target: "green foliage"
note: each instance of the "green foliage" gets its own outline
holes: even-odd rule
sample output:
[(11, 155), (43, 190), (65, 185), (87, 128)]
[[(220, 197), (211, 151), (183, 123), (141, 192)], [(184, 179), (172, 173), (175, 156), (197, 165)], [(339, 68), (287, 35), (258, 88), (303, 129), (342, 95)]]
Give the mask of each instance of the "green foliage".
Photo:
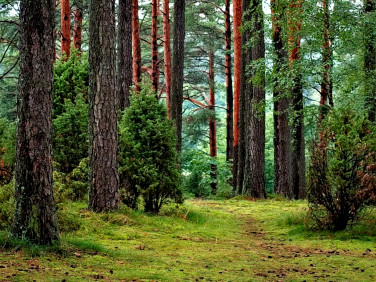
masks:
[(376, 149), (375, 127), (370, 124), (368, 120), (352, 111), (347, 109), (340, 109), (331, 112), (323, 122), (321, 130), (319, 140), (314, 142), (310, 151), (310, 157), (308, 191), (311, 213), (316, 220), (319, 226), (334, 230), (344, 230), (348, 225), (348, 223), (353, 224), (358, 220), (364, 207), (368, 204), (375, 203), (376, 197), (376, 159), (375, 155)]
[(66, 99), (62, 109), (64, 111), (53, 120), (54, 132), (53, 139), (54, 159), (59, 165), (59, 169), (63, 172), (70, 172), (79, 164), (80, 160), (86, 157), (88, 153), (88, 106), (83, 97), (82, 94), (78, 94), (73, 101)]
[(73, 48), (70, 56), (68, 60), (60, 60), (56, 62), (54, 72), (54, 85), (53, 108), (53, 119), (65, 112), (66, 101), (69, 100), (74, 103), (78, 95), (82, 95), (83, 101), (87, 101), (89, 77), (88, 70), (88, 63), (87, 56), (84, 52), (81, 57), (76, 49)]
[(57, 203), (63, 203), (67, 201), (72, 200), (71, 201), (84, 200), (87, 194), (88, 190), (88, 158), (83, 158), (80, 162), (78, 166), (70, 173), (63, 173), (58, 170), (54, 170), (53, 174), (54, 180), (54, 187), (55, 199)]
[(12, 181), (7, 184), (2, 186), (0, 186), (0, 229), (6, 229), (10, 227), (12, 223), (15, 206), (14, 203), (14, 181)]
[(131, 98), (131, 106), (125, 110), (119, 126), (119, 146), (120, 150), (119, 161), (119, 170), (121, 185), (125, 192), (124, 202), (132, 208), (136, 208), (139, 196), (143, 196), (145, 211), (157, 213), (163, 204), (170, 200), (180, 202), (182, 195), (180, 187), (180, 173), (177, 153), (175, 147), (176, 141), (172, 122), (167, 119), (166, 108), (155, 99), (155, 94), (151, 87), (149, 82), (144, 82), (141, 87), (142, 91), (138, 94), (133, 94)]
[(189, 148), (186, 143), (182, 153), (183, 170), (184, 174), (183, 181), (183, 185), (185, 192), (189, 195), (200, 198), (205, 198), (211, 196), (211, 189), (210, 185), (212, 181), (210, 174), (210, 165), (213, 164), (217, 165), (218, 175), (218, 187), (216, 196), (223, 198), (228, 198), (232, 196), (232, 189), (229, 183), (231, 176), (231, 167), (226, 161), (224, 155), (220, 155), (214, 160), (204, 151), (200, 148)]

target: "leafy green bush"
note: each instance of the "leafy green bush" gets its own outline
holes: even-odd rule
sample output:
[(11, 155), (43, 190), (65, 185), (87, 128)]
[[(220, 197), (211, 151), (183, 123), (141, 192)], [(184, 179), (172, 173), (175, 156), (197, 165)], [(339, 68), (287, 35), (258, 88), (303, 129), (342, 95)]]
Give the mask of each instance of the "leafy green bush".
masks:
[(55, 118), (61, 114), (65, 111), (64, 106), (66, 101), (69, 100), (73, 103), (78, 95), (81, 94), (84, 100), (87, 101), (89, 79), (88, 62), (87, 56), (84, 52), (81, 57), (76, 49), (72, 49), (71, 55), (67, 61), (60, 60), (55, 63), (54, 74), (54, 85), (53, 108), (53, 118)]
[(359, 216), (367, 204), (375, 203), (376, 197), (376, 144), (375, 127), (366, 119), (347, 109), (339, 109), (330, 113), (328, 117), (323, 121), (319, 138), (312, 145), (310, 149), (310, 156), (308, 190), (308, 197), (310, 204), (311, 215), (317, 220), (318, 226), (333, 230), (343, 230), (350, 224), (355, 223), (359, 218)]
[(54, 131), (53, 136), (53, 147), (54, 159), (59, 165), (59, 169), (63, 172), (67, 173), (72, 171), (77, 165), (78, 167), (80, 160), (88, 156), (88, 106), (84, 99), (82, 94), (79, 94), (74, 98), (74, 102), (68, 99), (65, 102), (63, 106), (63, 112), (53, 120)]
[(87, 194), (88, 190), (88, 158), (83, 158), (80, 162), (78, 166), (70, 173), (64, 173), (58, 170), (60, 169), (55, 169), (53, 173), (54, 183), (54, 187), (55, 199), (57, 203), (62, 203), (70, 200), (71, 201), (84, 200)]
[(232, 188), (229, 184), (229, 180), (232, 176), (231, 171), (231, 166), (226, 161), (224, 155), (220, 155), (214, 160), (206, 153), (198, 148), (185, 146), (182, 153), (184, 177), (183, 180), (183, 186), (186, 193), (195, 197), (204, 198), (211, 196), (211, 189), (210, 185), (212, 181), (210, 174), (211, 164), (216, 164), (218, 173), (218, 188), (215, 196), (222, 198), (228, 198), (233, 196), (233, 192)]
[(150, 82), (143, 82), (140, 93), (131, 95), (131, 106), (125, 110), (119, 125), (119, 170), (121, 186), (125, 192), (123, 202), (132, 208), (136, 208), (139, 197), (142, 196), (146, 212), (158, 213), (162, 205), (171, 200), (180, 202), (182, 198), (182, 193), (180, 187), (180, 173), (177, 153), (175, 147), (176, 141), (172, 122), (168, 120), (165, 106), (161, 104), (155, 98), (155, 94), (151, 87)]
[(12, 223), (13, 219), (14, 209), (15, 208), (14, 203), (14, 181), (12, 181), (7, 184), (2, 186), (0, 186), (0, 229), (5, 229), (10, 227)]

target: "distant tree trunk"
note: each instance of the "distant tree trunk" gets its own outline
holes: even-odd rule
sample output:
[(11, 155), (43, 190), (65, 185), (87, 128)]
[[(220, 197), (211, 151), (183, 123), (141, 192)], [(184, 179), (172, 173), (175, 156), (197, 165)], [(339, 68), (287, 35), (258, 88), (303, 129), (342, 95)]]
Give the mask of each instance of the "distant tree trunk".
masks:
[(59, 239), (56, 218), (56, 209), (52, 184), (52, 105), (53, 83), (54, 39), (55, 0), (20, 0), (19, 47), (20, 54), (19, 75), (18, 119), (15, 175), (15, 209), (12, 235), (20, 239), (28, 239), (41, 244), (50, 244)]
[(82, 51), (82, 31), (83, 11), (83, 0), (75, 0), (74, 18), (73, 37), (73, 42), (76, 49), (80, 52)]
[(163, 31), (164, 53), (164, 66), (165, 82), (166, 104), (168, 116), (170, 115), (170, 109), (171, 83), (172, 79), (171, 74), (171, 50), (170, 33), (169, 4), (169, 0), (164, 0), (163, 7)]
[[(245, 120), (240, 122), (244, 124), (244, 131), (245, 155), (239, 155), (239, 163), (244, 163), (243, 182), (242, 188), (245, 193), (257, 198), (266, 198), (265, 183), (265, 107), (265, 67), (254, 67), (250, 69), (250, 74), (247, 72), (242, 73), (242, 80), (241, 95), (245, 101), (244, 113), (239, 116)], [(263, 20), (262, 0), (243, 0), (244, 22), (252, 24), (244, 28), (242, 35), (242, 70), (245, 70), (250, 64), (265, 59), (265, 50)], [(258, 78), (250, 81), (250, 78)], [(253, 44), (248, 44), (253, 41)]]
[(237, 186), (238, 180), (237, 181), (238, 172), (239, 138), (239, 121), (240, 99), (241, 75), (241, 35), (240, 30), (242, 15), (242, 0), (233, 0), (233, 18), (234, 40), (234, 97), (234, 117), (233, 115), (234, 123), (234, 149), (233, 172), (233, 187), (235, 192), (239, 190)]
[(157, 43), (158, 35), (158, 19), (159, 1), (157, 0), (152, 0), (152, 23), (151, 34), (152, 66), (152, 72), (151, 76), (153, 89), (155, 90), (156, 94), (157, 97), (158, 95), (159, 79), (159, 66), (158, 45), (158, 41)]
[(332, 68), (333, 62), (332, 43), (330, 31), (330, 12), (329, 7), (330, 5), (329, 0), (323, 0), (323, 33), (322, 56), (322, 65), (321, 92), (319, 116), (318, 120), (318, 124), (320, 124), (327, 114), (329, 107), (333, 107), (332, 88)]
[(227, 131), (226, 138), (226, 159), (228, 162), (233, 161), (234, 157), (234, 132), (233, 109), (233, 105), (234, 101), (233, 100), (232, 75), (231, 49), (231, 25), (230, 4), (230, 0), (225, 0), (225, 52), (226, 50), (225, 59), (225, 65), (226, 87), (227, 112), (226, 123), (226, 127)]
[(139, 85), (141, 81), (141, 50), (140, 33), (139, 20), (138, 11), (139, 9), (138, 4), (138, 0), (132, 0), (132, 32), (133, 54), (133, 82), (135, 86), (135, 90), (137, 93), (140, 89)]
[(273, 90), (274, 108), (274, 171), (275, 175), (274, 180), (274, 191), (278, 194), (289, 197), (291, 196), (290, 185), (290, 171), (291, 167), (290, 163), (291, 159), (290, 140), (290, 131), (288, 115), (289, 100), (288, 95), (288, 90), (280, 82), (280, 78), (286, 71), (288, 56), (287, 52), (284, 46), (282, 35), (282, 22), (285, 18), (285, 4), (282, 2), (271, 0), (272, 20), (273, 38), (274, 52), (275, 56), (274, 63), (274, 73), (275, 73)]
[(170, 116), (174, 122), (176, 130), (177, 142), (176, 147), (178, 152), (181, 152), (182, 136), (182, 107), (183, 99), (184, 61), (184, 50), (185, 28), (185, 0), (175, 0), (174, 5), (174, 19), (173, 42), (173, 49), (172, 72), (172, 94), (170, 98), (171, 104), (170, 112)]
[(213, 162), (211, 165), (211, 170), (210, 174), (211, 178), (211, 190), (212, 194), (216, 194), (218, 182), (217, 178), (218, 176), (216, 161), (217, 155), (216, 129), (215, 112), (215, 91), (214, 68), (214, 54), (212, 50), (209, 50), (209, 108), (212, 112), (209, 122), (209, 128), (210, 150), (210, 156)]
[(119, 182), (118, 171), (117, 148), (118, 133), (117, 126), (117, 114), (118, 110), (116, 89), (115, 88), (116, 81), (115, 66), (116, 55), (115, 48), (115, 0), (90, 0), (89, 36), (90, 34), (89, 45), (89, 118), (90, 148), (89, 152), (90, 164), (90, 174), (89, 181), (90, 185), (89, 200), (89, 209), (96, 211), (105, 211), (117, 208), (119, 203)]
[(69, 0), (61, 0), (61, 55), (62, 57), (65, 53), (66, 58), (69, 58), (70, 54), (70, 42), (71, 44), (70, 35), (70, 4)]
[(300, 59), (300, 44), (301, 38), (300, 34), (302, 21), (302, 0), (295, 0), (290, 2), (289, 7), (289, 18), (288, 22), (289, 36), (289, 61), (293, 84), (291, 92), (292, 92), (293, 106), (292, 130), (291, 171), (291, 178), (292, 196), (296, 199), (301, 199), (305, 197), (305, 188), (306, 184), (305, 179), (305, 149), (304, 126), (304, 108), (302, 80), (301, 73), (297, 65)]
[(120, 0), (119, 2), (118, 19), (118, 63), (117, 86), (117, 90), (119, 102), (119, 106), (122, 111), (130, 105), (130, 89), (132, 85), (132, 78), (133, 74), (132, 63), (132, 0)]
[(365, 88), (366, 102), (368, 106), (368, 117), (371, 122), (375, 122), (376, 108), (376, 81), (375, 77), (376, 61), (376, 47), (375, 28), (374, 26), (375, 24), (370, 17), (370, 15), (375, 13), (375, 0), (364, 0), (365, 28), (364, 32), (365, 48), (364, 64), (365, 80)]

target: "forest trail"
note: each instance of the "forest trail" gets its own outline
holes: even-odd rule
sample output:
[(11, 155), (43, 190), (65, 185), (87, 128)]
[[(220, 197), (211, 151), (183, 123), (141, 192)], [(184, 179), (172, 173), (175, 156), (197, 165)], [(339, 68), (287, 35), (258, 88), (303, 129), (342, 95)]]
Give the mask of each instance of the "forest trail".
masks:
[(97, 214), (87, 211), (85, 203), (72, 203), (60, 208), (60, 217), (67, 229), (62, 230), (62, 242), (60, 246), (47, 249), (35, 246), (26, 246), (7, 241), (5, 232), (1, 244), (4, 248), (0, 249), (0, 281), (22, 281), (26, 280), (47, 281), (183, 281), (292, 281), (315, 280), (332, 281), (353, 280), (370, 281), (375, 279), (376, 244), (374, 235), (376, 230), (374, 213), (367, 222), (371, 225), (336, 234), (311, 232), (304, 230), (304, 212), (307, 203), (300, 201), (281, 201), (275, 200), (255, 201), (244, 199), (229, 200), (190, 200), (180, 207), (173, 205), (166, 207), (159, 216), (149, 215), (124, 208), (115, 213)]

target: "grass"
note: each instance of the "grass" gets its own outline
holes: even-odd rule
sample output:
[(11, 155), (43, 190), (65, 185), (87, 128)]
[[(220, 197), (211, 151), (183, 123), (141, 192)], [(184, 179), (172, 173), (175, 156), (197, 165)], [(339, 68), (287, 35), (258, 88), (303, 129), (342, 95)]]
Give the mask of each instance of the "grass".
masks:
[(254, 201), (242, 198), (227, 200), (190, 200), (180, 207), (171, 206), (164, 208), (161, 215), (149, 215), (124, 208), (114, 213), (96, 214), (87, 210), (85, 203), (69, 203), (59, 208), (60, 220), (63, 224), (60, 246), (42, 247), (11, 239), (6, 232), (0, 233), (0, 279), (15, 281), (33, 280), (40, 281), (73, 281), (160, 280), (164, 281), (189, 280), (237, 281), (262, 280), (314, 281), (323, 280), (371, 281), (376, 279), (376, 215), (373, 211), (353, 230), (334, 233), (314, 231), (307, 229), (306, 205), (305, 201), (289, 201), (277, 199), (261, 201)]

